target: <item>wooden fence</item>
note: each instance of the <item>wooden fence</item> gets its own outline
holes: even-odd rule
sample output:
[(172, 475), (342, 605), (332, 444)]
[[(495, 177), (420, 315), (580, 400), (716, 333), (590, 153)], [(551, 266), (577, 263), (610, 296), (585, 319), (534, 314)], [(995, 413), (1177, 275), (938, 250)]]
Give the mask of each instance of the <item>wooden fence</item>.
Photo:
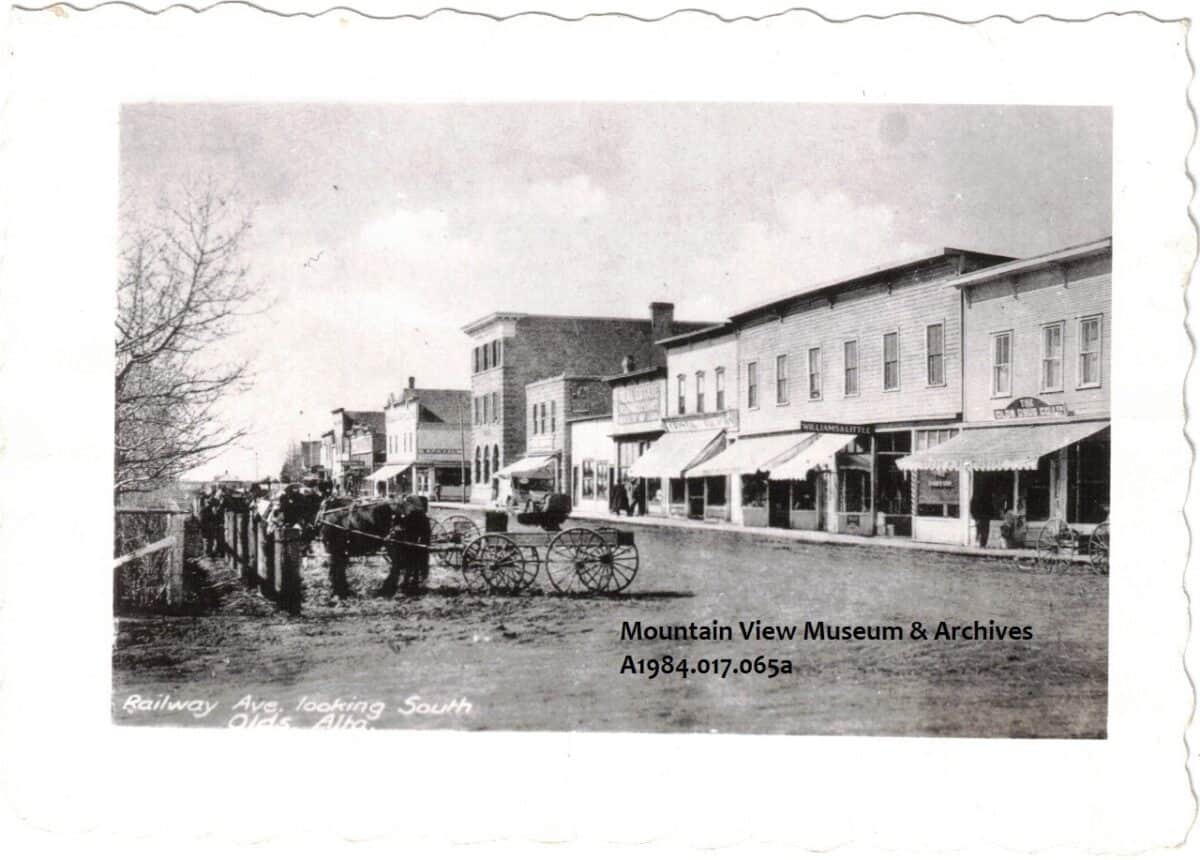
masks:
[(296, 525), (274, 532), (262, 521), (256, 522), (252, 512), (225, 511), (221, 542), (222, 555), (234, 570), (238, 572), (247, 588), (256, 588), (290, 614), (299, 614), (302, 605), (301, 566), (303, 551), (303, 538), (301, 529)]
[(176, 610), (186, 604), (184, 569), (185, 559), (203, 555), (206, 536), (215, 541), (219, 558), (238, 574), (248, 588), (255, 588), (291, 614), (299, 614), (302, 605), (301, 564), (303, 545), (301, 529), (293, 526), (272, 535), (264, 522), (255, 522), (252, 512), (227, 511), (215, 534), (203, 536), (199, 518), (192, 512), (169, 509), (117, 508), (116, 513), (114, 561), (114, 611), (158, 609)]

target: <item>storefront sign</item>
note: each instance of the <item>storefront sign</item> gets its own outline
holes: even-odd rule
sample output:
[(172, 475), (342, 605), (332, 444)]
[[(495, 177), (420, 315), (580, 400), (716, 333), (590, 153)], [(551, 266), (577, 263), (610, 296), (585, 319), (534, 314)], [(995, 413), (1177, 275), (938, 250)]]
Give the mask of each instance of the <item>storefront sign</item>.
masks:
[(917, 499), (919, 504), (958, 504), (959, 497), (958, 481), (959, 477), (957, 472), (938, 472), (922, 470), (915, 473), (917, 478)]
[(1028, 418), (1033, 417), (1058, 416), (1064, 416), (1068, 414), (1064, 404), (1058, 404), (1050, 405), (1037, 398), (1031, 397), (1023, 397), (1013, 400), (1006, 408), (993, 410), (994, 419)]
[(428, 455), (432, 456), (437, 455), (458, 455), (461, 453), (461, 449), (449, 448), (425, 448), (423, 447), (418, 450), (421, 455)]
[(800, 430), (804, 432), (821, 433), (835, 433), (853, 435), (869, 434), (871, 430), (870, 426), (863, 425), (845, 424), (833, 422), (822, 422), (800, 421)]
[(669, 431), (682, 431), (712, 429), (736, 429), (738, 413), (734, 410), (728, 410), (722, 412), (664, 418), (664, 427)]
[(658, 420), (661, 416), (662, 390), (664, 384), (657, 380), (618, 387), (614, 389), (614, 403), (616, 414), (616, 423), (621, 424), (643, 423)]

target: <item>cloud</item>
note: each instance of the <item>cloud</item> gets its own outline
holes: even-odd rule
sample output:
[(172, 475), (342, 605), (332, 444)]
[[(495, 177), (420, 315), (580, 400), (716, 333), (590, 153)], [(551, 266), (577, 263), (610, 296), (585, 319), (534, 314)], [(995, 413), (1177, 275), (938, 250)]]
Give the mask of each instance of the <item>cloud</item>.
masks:
[(532, 184), (518, 205), (524, 204), (535, 214), (552, 217), (582, 219), (605, 214), (609, 208), (609, 197), (604, 188), (594, 185), (588, 176), (580, 174), (558, 182), (539, 181)]
[(770, 218), (743, 222), (733, 232), (730, 252), (699, 258), (692, 267), (693, 288), (701, 295), (726, 295), (729, 305), (725, 313), (762, 299), (767, 299), (913, 255), (926, 249), (902, 238), (896, 212), (883, 204), (863, 204), (840, 191), (821, 194), (800, 190), (778, 198)]

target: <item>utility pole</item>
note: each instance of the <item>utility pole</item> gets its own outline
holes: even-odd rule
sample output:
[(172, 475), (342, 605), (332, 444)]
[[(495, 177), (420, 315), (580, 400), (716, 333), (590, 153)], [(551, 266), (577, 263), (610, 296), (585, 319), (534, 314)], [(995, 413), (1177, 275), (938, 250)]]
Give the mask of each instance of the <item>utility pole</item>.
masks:
[(465, 432), (463, 402), (461, 398), (458, 398), (458, 410), (460, 430), (460, 459), (462, 478), (461, 477), (462, 497), (461, 501), (465, 503), (469, 501), (469, 485), (467, 472), (466, 457), (467, 446), (465, 440)]

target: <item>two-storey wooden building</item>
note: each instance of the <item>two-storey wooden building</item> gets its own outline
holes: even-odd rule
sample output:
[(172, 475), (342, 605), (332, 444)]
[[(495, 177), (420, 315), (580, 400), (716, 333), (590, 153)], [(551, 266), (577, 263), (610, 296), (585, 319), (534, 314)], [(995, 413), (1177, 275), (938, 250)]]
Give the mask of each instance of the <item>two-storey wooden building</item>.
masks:
[(665, 407), (661, 421), (664, 432), (629, 468), (628, 476), (647, 482), (648, 512), (701, 519), (730, 519), (730, 480), (724, 472), (699, 473), (698, 468), (725, 448), (728, 436), (738, 431), (737, 389), (737, 337), (731, 324), (724, 323), (663, 339), (659, 343), (666, 350)]
[(961, 317), (959, 292), (950, 282), (959, 275), (1007, 261), (1011, 258), (944, 248), (813, 287), (734, 313), (730, 325), (736, 337), (739, 413), (736, 437), (724, 452), (687, 472), (688, 478), (729, 477), (731, 518), (740, 524), (821, 530), (868, 535), (879, 533), (923, 537), (923, 525), (915, 520), (909, 473), (897, 467), (897, 461), (911, 452), (918, 439), (954, 430), (961, 419)]
[(368, 478), (378, 495), (415, 493), (440, 500), (463, 501), (469, 496), (470, 470), (466, 452), (470, 429), (469, 424), (470, 394), (469, 390), (416, 388), (414, 377), (409, 377), (407, 386), (398, 394), (389, 394), (384, 410), (386, 427), (386, 463)]
[(914, 453), (898, 464), (916, 476), (915, 505), (918, 517), (941, 512), (945, 527), (939, 538), (969, 544), (986, 536), (988, 546), (1004, 545), (999, 525), (1006, 509), (1022, 514), (1031, 532), (1050, 519), (1063, 520), (1082, 532), (1107, 518), (1109, 502), (1111, 307), (1112, 238), (966, 274), (950, 282), (961, 294), (963, 321), (963, 423), (939, 436), (917, 437)]

